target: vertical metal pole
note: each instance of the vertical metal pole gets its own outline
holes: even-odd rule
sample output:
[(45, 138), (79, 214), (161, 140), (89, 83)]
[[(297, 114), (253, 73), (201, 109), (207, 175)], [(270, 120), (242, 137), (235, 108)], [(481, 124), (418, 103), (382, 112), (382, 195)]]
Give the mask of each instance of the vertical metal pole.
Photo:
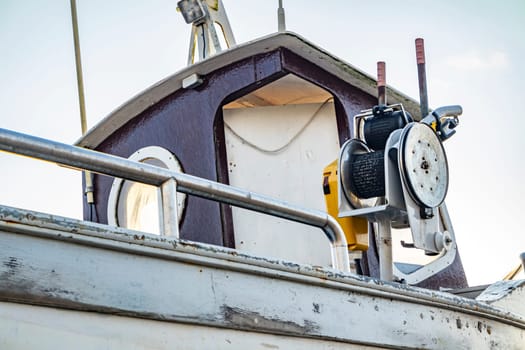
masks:
[(350, 262), (349, 257), (348, 246), (338, 245), (331, 243), (331, 250), (332, 264), (333, 268), (343, 271), (347, 272), (351, 272), (350, 267)]
[[(76, 0), (71, 0), (71, 13), (73, 32), (74, 42), (75, 58), (77, 81), (77, 85), (79, 100), (79, 104), (81, 124), (81, 131), (83, 136), (87, 131), (87, 123), (85, 103), (83, 79), (79, 38), (77, 14), (76, 4)], [(91, 172), (87, 171), (84, 171), (86, 201), (89, 205), (94, 203), (93, 186), (93, 182)]]
[(177, 192), (177, 184), (175, 178), (170, 178), (164, 182), (161, 186), (162, 208), (162, 235), (169, 236), (179, 238), (178, 215), (177, 200), (176, 196)]
[(188, 56), (187, 64), (188, 66), (194, 63), (195, 63), (195, 55), (196, 45), (197, 37), (196, 39), (197, 31), (196, 26), (192, 24), (192, 28), (190, 36), (190, 40)]
[(199, 61), (201, 61), (205, 58), (208, 57), (208, 50), (207, 45), (208, 41), (206, 37), (206, 32), (204, 26), (207, 24), (204, 23), (197, 25), (194, 24), (197, 35), (197, 48)]
[(381, 62), (377, 62), (377, 77), (378, 99), (378, 104), (381, 105), (386, 105), (387, 101), (386, 94), (386, 66), (385, 62), (379, 61)]
[(393, 266), (392, 243), (392, 239), (390, 223), (387, 218), (382, 218), (377, 222), (378, 226), (378, 243), (379, 257), (380, 277), (382, 280), (393, 281)]
[(75, 59), (76, 66), (77, 84), (79, 99), (79, 103), (81, 123), (81, 130), (82, 134), (85, 134), (87, 130), (87, 126), (85, 106), (83, 79), (79, 38), (78, 25), (76, 5), (76, 0), (71, 0), (71, 14), (73, 30), (74, 41)]
[(219, 24), (221, 28), (224, 35), (227, 46), (229, 48), (236, 45), (235, 37), (230, 24), (225, 8), (221, 0), (218, 0), (218, 10), (211, 12), (213, 21)]
[(425, 57), (424, 44), (424, 40), (421, 38), (417, 38), (415, 41), (416, 51), (416, 55), (418, 71), (418, 79), (419, 87), (420, 101), (421, 119), (425, 118), (428, 114), (429, 110), (428, 103), (428, 93), (427, 89), (426, 68)]
[(283, 8), (282, 4), (282, 0), (279, 0), (278, 15), (278, 32), (282, 32), (286, 31), (285, 16), (284, 8)]

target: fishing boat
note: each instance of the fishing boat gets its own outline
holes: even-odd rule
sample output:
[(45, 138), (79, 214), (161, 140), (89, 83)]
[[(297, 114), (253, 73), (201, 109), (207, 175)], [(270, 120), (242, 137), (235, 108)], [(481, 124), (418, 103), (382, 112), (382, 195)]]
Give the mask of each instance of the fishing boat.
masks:
[[(442, 143), (455, 135), (462, 109), (457, 105), (429, 109), (426, 92), (424, 43), (420, 38), (416, 43), (421, 102), (387, 86), (385, 64), (379, 61), (377, 79), (341, 60), (297, 34), (285, 30), (283, 7), (279, 7), (279, 32), (244, 44), (236, 44), (222, 1), (184, 0), (177, 3), (185, 20), (193, 26), (187, 67), (140, 93), (112, 112), (73, 146), (0, 128), (0, 149), (84, 171), (83, 220), (0, 205), (0, 345), (1, 349), (54, 348), (96, 349), (285, 349), (525, 349), (525, 281), (509, 279), (486, 286), (468, 286), (445, 200), (448, 188), (448, 164)], [(392, 245), (426, 256), (424, 264), (396, 260)], [(402, 233), (412, 241), (394, 244)]]

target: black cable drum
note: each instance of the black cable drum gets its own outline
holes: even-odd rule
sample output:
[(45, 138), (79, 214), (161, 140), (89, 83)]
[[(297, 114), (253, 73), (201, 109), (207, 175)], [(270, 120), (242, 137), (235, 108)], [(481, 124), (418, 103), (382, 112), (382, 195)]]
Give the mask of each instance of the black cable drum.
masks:
[(406, 111), (406, 119), (403, 111), (398, 110), (391, 112), (374, 112), (374, 116), (366, 120), (363, 127), (364, 138), (367, 145), (374, 150), (382, 150), (385, 148), (386, 142), (391, 133), (395, 130), (403, 128), (407, 124), (406, 120), (407, 118), (409, 122), (413, 119)]
[(384, 153), (384, 150), (361, 154), (357, 154), (353, 156), (353, 161), (350, 165), (349, 174), (351, 174), (350, 179), (350, 189), (358, 198), (366, 199), (376, 197), (381, 197), (385, 195)]

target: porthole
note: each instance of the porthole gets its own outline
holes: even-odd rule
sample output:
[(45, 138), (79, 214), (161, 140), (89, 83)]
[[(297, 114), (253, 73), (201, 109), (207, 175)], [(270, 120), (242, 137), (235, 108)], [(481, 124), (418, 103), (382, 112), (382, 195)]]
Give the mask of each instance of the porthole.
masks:
[[(117, 178), (115, 178), (109, 195), (107, 212), (108, 216), (108, 224), (126, 228), (155, 234), (162, 235), (162, 216), (159, 209), (162, 207), (160, 188), (154, 186)], [(128, 159), (153, 165), (182, 173), (182, 168), (177, 158), (170, 151), (158, 146), (150, 146), (141, 149), (132, 154)], [(182, 193), (177, 193), (178, 221), (180, 223), (185, 206), (186, 195)]]

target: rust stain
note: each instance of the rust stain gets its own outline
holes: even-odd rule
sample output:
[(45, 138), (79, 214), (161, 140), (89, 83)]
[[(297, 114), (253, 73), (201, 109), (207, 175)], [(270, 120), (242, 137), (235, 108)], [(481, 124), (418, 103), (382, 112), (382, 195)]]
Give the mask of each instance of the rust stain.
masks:
[(456, 319), (456, 325), (458, 329), (461, 329), (462, 327), (462, 323), (461, 319), (457, 318), (459, 319)]

